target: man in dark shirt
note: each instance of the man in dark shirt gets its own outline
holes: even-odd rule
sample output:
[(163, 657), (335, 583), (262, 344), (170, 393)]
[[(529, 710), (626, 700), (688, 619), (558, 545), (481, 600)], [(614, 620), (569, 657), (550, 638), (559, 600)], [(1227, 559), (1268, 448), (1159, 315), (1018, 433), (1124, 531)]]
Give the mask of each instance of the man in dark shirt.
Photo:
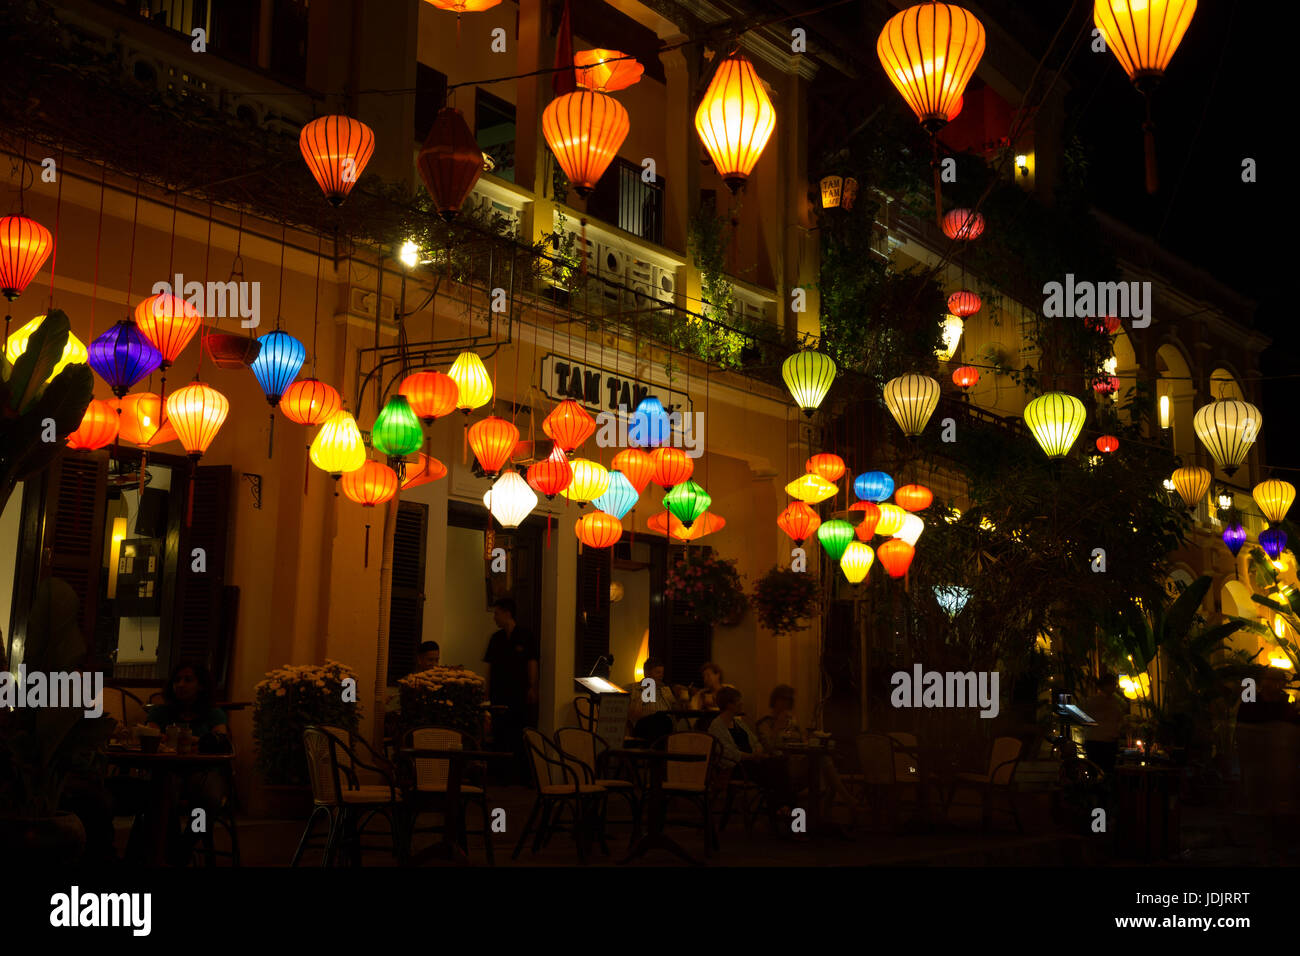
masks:
[(527, 757), (523, 743), (524, 727), (536, 726), (539, 679), (539, 641), (531, 630), (516, 623), (516, 603), (511, 598), (501, 598), (493, 604), (494, 619), (499, 629), (492, 636), (483, 660), (488, 664), (488, 694), (493, 707), (505, 706), (506, 710), (495, 712), (493, 719), (494, 742), (497, 748), (514, 752), (517, 756), (515, 775), (517, 782), (527, 782)]

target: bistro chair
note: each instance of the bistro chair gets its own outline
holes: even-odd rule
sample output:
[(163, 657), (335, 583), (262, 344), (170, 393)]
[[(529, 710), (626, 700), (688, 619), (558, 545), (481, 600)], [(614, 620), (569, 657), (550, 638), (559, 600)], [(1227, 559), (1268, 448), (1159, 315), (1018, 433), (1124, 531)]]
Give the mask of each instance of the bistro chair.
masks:
[[(315, 725), (304, 728), (304, 743), (313, 793), (313, 809), (290, 866), (297, 866), (307, 846), (312, 844), (317, 817), (323, 816), (327, 822), (322, 866), (332, 866), (340, 849), (346, 845), (352, 865), (360, 865), (365, 828), (375, 815), (384, 815), (389, 823), (393, 854), (401, 860), (405, 853), (400, 835), (398, 796), (391, 766), (374, 752), (364, 740), (343, 728)], [(379, 774), (386, 781), (381, 784), (360, 784), (357, 768)], [(357, 750), (366, 750), (374, 762), (369, 765), (357, 757)]]
[[(609, 793), (618, 795), (628, 802), (631, 814), (632, 838), (633, 844), (640, 832), (641, 796), (640, 782), (613, 776), (609, 769), (609, 748), (606, 741), (587, 729), (568, 727), (557, 730), (555, 734), (555, 744), (563, 759), (576, 764), (585, 781), (604, 787)], [(605, 820), (604, 822), (626, 822)]]
[(577, 726), (582, 729), (594, 732), (596, 716), (594, 704), (591, 697), (583, 695), (574, 697), (573, 704), (576, 717)]
[(713, 793), (717, 743), (711, 734), (688, 731), (670, 734), (664, 740), (664, 747), (668, 752), (701, 754), (707, 759), (699, 762), (668, 762), (666, 770), (666, 778), (662, 787), (665, 804), (669, 806), (674, 798), (685, 799), (700, 809), (702, 821), (701, 826), (705, 840), (705, 857), (719, 846), (713, 822), (711, 807)]
[[(1016, 789), (1015, 775), (1023, 750), (1023, 744), (1020, 739), (1012, 737), (999, 737), (994, 740), (987, 771), (983, 773), (956, 773), (945, 804), (945, 817), (957, 793), (964, 790), (972, 790), (981, 795), (982, 825), (985, 830), (990, 826), (993, 812), (1008, 813), (1014, 821), (1018, 830), (1024, 833), (1015, 802)], [(994, 795), (1003, 797), (1006, 802), (1006, 809), (994, 807)]]
[[(899, 799), (902, 788), (910, 784), (899, 783), (900, 756), (907, 758), (906, 754), (900, 755), (897, 749), (897, 742), (892, 735), (868, 732), (857, 735), (856, 744), (860, 773), (860, 782), (864, 806), (879, 820), (882, 814), (886, 818), (891, 829), (897, 825)], [(903, 767), (910, 766), (905, 759)]]
[[(447, 833), (450, 826), (451, 832), (457, 835), (462, 851), (468, 852), (467, 835), (481, 835), (484, 841), (485, 857), (489, 865), (495, 864), (487, 793), (484, 786), (462, 782), (459, 789), (462, 807), (460, 820), (446, 820), (445, 815), (446, 798), (451, 765), (448, 759), (416, 758), (410, 761), (409, 785), (403, 791), (403, 804), (406, 826), (404, 839), (409, 840), (414, 833)], [(403, 747), (448, 750), (465, 749), (466, 736), (456, 729), (430, 726), (408, 729), (403, 740)], [(465, 825), (465, 810), (468, 803), (478, 806), (483, 821), (481, 830), (469, 831)], [(417, 829), (415, 825), (420, 812), (441, 812), (445, 814), (442, 825)]]
[[(555, 746), (536, 730), (526, 727), (524, 737), (529, 754), (537, 796), (527, 822), (511, 857), (517, 860), (530, 834), (534, 835), (532, 851), (535, 855), (558, 829), (569, 829), (574, 837), (580, 862), (586, 863), (586, 835), (588, 830), (593, 830), (604, 852), (608, 854), (601, 828), (607, 791), (592, 778), (586, 778), (577, 764), (571, 764)], [(563, 815), (566, 810), (572, 814), (571, 821), (566, 828)]]

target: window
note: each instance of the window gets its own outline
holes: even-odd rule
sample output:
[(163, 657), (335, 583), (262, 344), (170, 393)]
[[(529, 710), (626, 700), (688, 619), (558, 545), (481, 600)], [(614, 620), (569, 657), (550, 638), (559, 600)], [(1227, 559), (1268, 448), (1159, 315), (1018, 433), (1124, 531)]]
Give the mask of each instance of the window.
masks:
[(426, 536), (428, 521), (428, 504), (404, 501), (399, 506), (394, 537), (392, 584), (387, 682), (392, 686), (414, 669), (417, 648), (423, 639)]
[(512, 104), (480, 89), (476, 89), (475, 114), (475, 127), (477, 144), (491, 159), (494, 165), (493, 174), (509, 182), (515, 182), (516, 109)]
[(436, 69), (417, 62), (415, 112), (415, 140), (418, 145), (422, 145), (427, 137), (439, 111), (446, 101), (447, 76)]
[(587, 202), (587, 211), (592, 215), (646, 240), (658, 244), (662, 243), (665, 182), (658, 174), (654, 182), (648, 183), (642, 179), (642, 167), (620, 157), (616, 158), (597, 184)]

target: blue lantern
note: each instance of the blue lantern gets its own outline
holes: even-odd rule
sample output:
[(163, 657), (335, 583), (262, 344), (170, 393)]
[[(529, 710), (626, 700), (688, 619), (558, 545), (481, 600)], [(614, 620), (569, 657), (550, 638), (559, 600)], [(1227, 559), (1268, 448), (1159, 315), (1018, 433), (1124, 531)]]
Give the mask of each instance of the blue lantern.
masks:
[(118, 398), (123, 397), (132, 386), (158, 368), (163, 360), (162, 354), (143, 335), (133, 321), (121, 320), (92, 341), (88, 349), (88, 364), (107, 383)]
[(656, 396), (647, 396), (638, 405), (636, 411), (629, 417), (628, 440), (630, 445), (644, 447), (657, 447), (667, 442), (670, 431), (670, 419), (661, 401)]
[(1287, 535), (1281, 529), (1271, 528), (1261, 532), (1259, 536), (1259, 543), (1267, 555), (1273, 560), (1278, 560), (1287, 543)]
[(880, 503), (888, 499), (894, 493), (894, 482), (890, 475), (883, 472), (875, 471), (864, 473), (856, 477), (854, 483), (854, 491), (859, 499)]
[(599, 510), (621, 520), (638, 502), (639, 496), (631, 482), (620, 470), (610, 470), (609, 475), (609, 484), (604, 494), (593, 500), (592, 504)]
[(1230, 525), (1223, 531), (1222, 537), (1224, 542), (1234, 557), (1236, 557), (1241, 549), (1247, 538), (1247, 533), (1242, 525), (1238, 522)]
[(261, 350), (250, 366), (270, 405), (277, 406), (281, 397), (296, 377), (305, 360), (305, 345), (279, 328), (257, 339)]

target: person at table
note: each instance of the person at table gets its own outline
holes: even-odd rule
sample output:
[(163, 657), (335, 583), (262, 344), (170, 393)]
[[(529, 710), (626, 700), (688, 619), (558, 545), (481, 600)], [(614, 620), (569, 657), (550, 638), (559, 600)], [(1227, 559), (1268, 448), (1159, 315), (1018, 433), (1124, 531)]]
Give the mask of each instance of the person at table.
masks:
[(768, 804), (773, 810), (773, 826), (783, 832), (791, 810), (795, 803), (795, 790), (790, 778), (787, 761), (772, 758), (755, 733), (741, 717), (745, 710), (743, 696), (738, 689), (724, 684), (716, 693), (715, 698), (720, 710), (710, 725), (709, 731), (720, 745), (720, 768), (724, 774), (735, 772), (741, 767), (748, 778), (769, 794)]
[[(782, 684), (775, 687), (769, 698), (770, 713), (759, 721), (756, 730), (765, 750), (771, 753), (779, 753), (787, 743), (803, 744), (807, 741), (806, 733), (800, 726), (794, 713), (795, 690), (791, 685)], [(822, 815), (828, 818), (837, 796), (849, 806), (856, 802), (843, 783), (832, 761), (825, 759), (820, 761), (821, 771), (820, 789), (826, 800)], [(789, 773), (792, 783), (798, 788), (808, 786), (810, 767), (808, 757), (792, 755), (789, 759)]]
[(1097, 726), (1084, 727), (1085, 739), (1084, 749), (1088, 760), (1097, 765), (1108, 775), (1113, 772), (1117, 758), (1123, 718), (1127, 715), (1128, 708), (1117, 693), (1118, 679), (1114, 673), (1105, 670), (1099, 677), (1096, 692), (1083, 700), (1078, 706), (1097, 722)]
[(426, 641), (419, 645), (416, 657), (416, 671), (427, 671), (440, 666), (440, 645), (434, 641)]
[(519, 783), (528, 780), (528, 758), (525, 752), (523, 734), (525, 727), (536, 727), (536, 714), (539, 698), (539, 641), (531, 630), (517, 622), (517, 608), (514, 599), (502, 598), (494, 602), (492, 610), (498, 630), (491, 636), (483, 661), (488, 664), (488, 695), (493, 706), (506, 708), (497, 712), (492, 722), (496, 749), (516, 753), (514, 776)]
[(629, 718), (633, 726), (633, 736), (652, 742), (675, 731), (674, 722), (668, 711), (680, 706), (668, 684), (664, 680), (664, 664), (660, 659), (649, 657), (643, 667), (644, 681), (633, 686), (629, 706)]
[(203, 742), (202, 746), (229, 752), (229, 735), (226, 713), (214, 705), (215, 686), (210, 674), (203, 665), (183, 663), (175, 668), (171, 679), (163, 691), (164, 704), (148, 708), (146, 715), (146, 724), (165, 733), (171, 725), (188, 728), (195, 738)]
[(717, 693), (724, 686), (723, 671), (719, 666), (712, 662), (707, 662), (702, 665), (701, 676), (703, 683), (703, 688), (696, 692), (690, 703), (691, 709), (702, 710), (721, 710), (716, 700)]

